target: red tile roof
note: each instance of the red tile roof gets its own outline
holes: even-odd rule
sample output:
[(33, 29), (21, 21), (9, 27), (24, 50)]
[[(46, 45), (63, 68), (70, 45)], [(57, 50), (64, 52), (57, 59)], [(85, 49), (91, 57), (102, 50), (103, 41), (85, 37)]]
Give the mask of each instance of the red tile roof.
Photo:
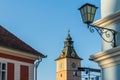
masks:
[(41, 56), (44, 58), (45, 56), (41, 53), (34, 49), (30, 46), (18, 38), (13, 34), (4, 28), (0, 25), (0, 46), (6, 47), (7, 48), (14, 49), (25, 52), (36, 55), (40, 55)]

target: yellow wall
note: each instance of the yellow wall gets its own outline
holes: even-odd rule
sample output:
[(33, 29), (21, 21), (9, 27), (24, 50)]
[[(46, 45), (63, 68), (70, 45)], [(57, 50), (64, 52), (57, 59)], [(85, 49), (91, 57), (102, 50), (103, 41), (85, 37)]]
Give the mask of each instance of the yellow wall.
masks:
[[(79, 59), (67, 58), (62, 58), (64, 59), (57, 60), (56, 63), (56, 80), (80, 80), (80, 77), (73, 77), (73, 71), (76, 70), (77, 70), (77, 68), (81, 66), (80, 64), (80, 60)], [(76, 66), (74, 69), (72, 66), (73, 63), (77, 64), (76, 65)]]

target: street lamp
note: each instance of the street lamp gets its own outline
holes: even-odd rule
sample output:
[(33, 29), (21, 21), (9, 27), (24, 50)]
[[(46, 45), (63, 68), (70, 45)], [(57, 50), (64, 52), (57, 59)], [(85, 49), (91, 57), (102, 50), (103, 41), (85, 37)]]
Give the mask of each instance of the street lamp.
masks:
[(94, 31), (95, 30), (96, 30), (105, 42), (112, 43), (112, 46), (115, 47), (116, 47), (116, 38), (115, 40), (116, 37), (115, 36), (117, 32), (114, 30), (106, 28), (96, 26), (91, 24), (92, 23), (93, 23), (96, 11), (97, 7), (94, 5), (87, 3), (85, 4), (78, 9), (78, 11), (79, 9), (82, 17), (83, 23), (87, 24), (88, 28), (92, 34)]
[(96, 12), (97, 7), (94, 5), (87, 3), (86, 4), (80, 7), (79, 10), (80, 10), (83, 22), (89, 25), (91, 23), (94, 21), (94, 17)]

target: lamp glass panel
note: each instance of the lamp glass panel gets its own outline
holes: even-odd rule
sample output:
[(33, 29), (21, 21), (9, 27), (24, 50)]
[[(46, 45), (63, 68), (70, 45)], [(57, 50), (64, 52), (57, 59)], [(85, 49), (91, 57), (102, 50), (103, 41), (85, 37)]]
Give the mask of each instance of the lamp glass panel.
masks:
[(85, 13), (86, 15), (86, 10), (85, 9), (87, 8), (81, 8), (80, 12), (81, 10), (81, 13), (82, 19), (85, 24), (86, 21), (86, 17)]
[(81, 15), (84, 15), (84, 10), (83, 9), (79, 10), (81, 11)]
[(87, 9), (88, 8), (84, 7), (83, 8), (85, 15), (87, 12), (86, 8)]
[(90, 18), (91, 18), (90, 22), (92, 23), (93, 22), (96, 10), (96, 7), (95, 6), (91, 6), (91, 8), (90, 15), (91, 13)]
[(84, 22), (86, 23), (87, 21), (87, 7), (82, 8), (84, 9), (84, 20), (85, 18)]
[(83, 22), (85, 21), (84, 14), (84, 10), (82, 9), (80, 9), (81, 15)]
[(89, 22), (91, 22), (91, 14), (88, 13), (87, 20)]
[(91, 14), (91, 19), (92, 23), (94, 19), (94, 15), (92, 14)]
[(90, 23), (94, 20), (91, 20), (94, 18), (91, 18), (92, 16), (91, 17), (92, 13), (92, 6), (87, 5), (89, 6), (87, 7), (88, 9), (88, 17), (87, 15), (88, 19), (89, 24)]
[(91, 12), (92, 7), (91, 6), (87, 6), (88, 13), (92, 13)]
[(93, 22), (96, 10), (96, 7), (92, 7), (91, 12), (91, 21)]
[(95, 14), (96, 10), (96, 8), (94, 7), (92, 7), (92, 12), (90, 13)]

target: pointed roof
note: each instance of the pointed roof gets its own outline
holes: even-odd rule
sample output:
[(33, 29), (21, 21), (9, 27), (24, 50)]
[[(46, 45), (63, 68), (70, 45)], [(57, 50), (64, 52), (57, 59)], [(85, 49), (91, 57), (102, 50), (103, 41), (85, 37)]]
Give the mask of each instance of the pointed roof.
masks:
[(56, 60), (62, 59), (65, 58), (71, 58), (78, 59), (82, 60), (83, 59), (79, 57), (74, 49), (73, 42), (71, 37), (69, 33), (68, 34), (67, 38), (66, 36), (66, 41), (64, 43), (64, 49), (63, 49), (61, 54), (60, 55)]
[(40, 52), (38, 52), (38, 51), (34, 49), (30, 46), (18, 38), (10, 32), (4, 28), (0, 25), (0, 46), (7, 48), (9, 48), (15, 50), (26, 52), (34, 55), (39, 55), (44, 58), (46, 56), (44, 55)]

